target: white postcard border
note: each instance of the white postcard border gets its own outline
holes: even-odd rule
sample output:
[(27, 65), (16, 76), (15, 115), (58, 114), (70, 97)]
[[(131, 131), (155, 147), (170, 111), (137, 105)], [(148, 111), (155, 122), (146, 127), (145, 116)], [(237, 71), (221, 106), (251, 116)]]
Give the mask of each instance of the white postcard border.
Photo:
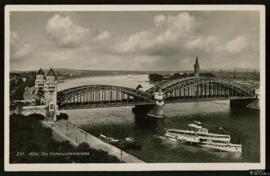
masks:
[[(265, 38), (265, 5), (6, 5), (5, 8), (5, 68), (5, 78), (4, 99), (5, 97), (4, 118), (4, 167), (6, 171), (155, 171), (190, 170), (194, 170), (198, 171), (203, 170), (238, 170), (261, 169), (265, 169), (265, 89)], [(9, 16), (11, 11), (222, 11), (255, 10), (260, 12), (260, 96), (261, 94), (260, 103), (260, 163), (153, 163), (135, 164), (131, 163), (119, 164), (82, 164), (78, 163), (60, 164), (10, 164), (9, 159), (9, 83), (9, 79), (10, 47), (9, 43), (10, 37), (10, 20)]]

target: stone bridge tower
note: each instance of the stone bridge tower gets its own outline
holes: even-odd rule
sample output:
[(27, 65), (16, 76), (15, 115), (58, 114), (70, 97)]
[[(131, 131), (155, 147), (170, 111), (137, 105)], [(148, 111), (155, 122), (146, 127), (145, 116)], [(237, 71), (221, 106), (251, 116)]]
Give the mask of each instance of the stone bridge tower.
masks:
[(56, 116), (58, 112), (57, 99), (57, 80), (56, 75), (52, 68), (51, 68), (47, 74), (45, 83), (44, 90), (46, 105), (48, 108), (48, 112), (47, 117), (49, 121), (53, 121), (52, 120), (56, 121)]
[(43, 90), (44, 89), (45, 79), (45, 74), (43, 70), (41, 69), (43, 68), (40, 68), (36, 75), (35, 86), (36, 91), (38, 89)]
[(45, 104), (44, 94), (45, 78), (45, 74), (41, 67), (37, 73), (36, 72), (35, 88), (34, 97), (36, 105), (41, 105)]

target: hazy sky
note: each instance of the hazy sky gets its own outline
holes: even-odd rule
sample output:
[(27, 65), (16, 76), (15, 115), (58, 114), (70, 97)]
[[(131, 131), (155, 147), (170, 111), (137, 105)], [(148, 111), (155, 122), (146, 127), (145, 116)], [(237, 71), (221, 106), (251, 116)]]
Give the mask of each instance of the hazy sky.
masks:
[(23, 70), (36, 69), (43, 67), (84, 69), (107, 70), (192, 70), (195, 58), (198, 55), (201, 69), (217, 69), (246, 68), (259, 69), (259, 12), (253, 11), (183, 11), (159, 12), (155, 12), (11, 12), (10, 19), (10, 60), (11, 70)]

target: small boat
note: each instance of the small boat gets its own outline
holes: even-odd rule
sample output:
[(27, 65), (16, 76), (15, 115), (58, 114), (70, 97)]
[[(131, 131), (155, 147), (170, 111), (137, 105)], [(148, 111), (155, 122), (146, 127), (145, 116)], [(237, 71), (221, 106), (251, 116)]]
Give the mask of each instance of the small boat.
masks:
[(125, 149), (140, 150), (141, 148), (141, 144), (140, 144), (136, 142), (135, 141), (133, 137), (125, 137), (127, 138), (123, 138), (125, 139), (121, 141), (121, 145), (120, 148)]
[(198, 125), (202, 125), (203, 124), (199, 121), (196, 121), (195, 119), (194, 123)]
[(193, 129), (190, 130), (168, 129), (167, 128), (164, 137), (168, 139), (174, 141), (180, 141), (186, 144), (198, 145), (199, 146), (218, 150), (222, 151), (233, 152), (237, 152), (241, 153), (242, 151), (242, 145), (240, 144), (232, 144), (231, 141), (231, 136), (226, 134), (223, 134), (211, 133), (199, 123), (195, 122), (187, 125)]
[(118, 144), (120, 142), (118, 141), (120, 140), (109, 137), (108, 139), (107, 137), (107, 142), (111, 144)]
[(124, 140), (124, 142), (129, 143), (134, 143), (135, 142), (133, 137), (126, 137)]
[(128, 78), (132, 78), (132, 77), (129, 73)]
[(111, 138), (113, 137), (108, 137), (102, 134), (100, 134), (100, 139), (105, 142), (112, 144), (118, 144), (120, 141), (117, 139)]
[(141, 145), (135, 142), (135, 141), (133, 137), (127, 137), (123, 139), (119, 140), (120, 139), (114, 139), (116, 138), (106, 136), (102, 134), (100, 134), (100, 139), (105, 142), (116, 146), (117, 147), (123, 149), (130, 149), (137, 150), (141, 149)]

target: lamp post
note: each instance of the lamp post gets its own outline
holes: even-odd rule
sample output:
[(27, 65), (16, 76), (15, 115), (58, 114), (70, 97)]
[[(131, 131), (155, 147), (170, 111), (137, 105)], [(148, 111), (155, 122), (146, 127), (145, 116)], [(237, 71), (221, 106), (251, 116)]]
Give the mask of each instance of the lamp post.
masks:
[(123, 143), (121, 140), (119, 146), (120, 144), (120, 159), (122, 162), (123, 149), (122, 151)]

